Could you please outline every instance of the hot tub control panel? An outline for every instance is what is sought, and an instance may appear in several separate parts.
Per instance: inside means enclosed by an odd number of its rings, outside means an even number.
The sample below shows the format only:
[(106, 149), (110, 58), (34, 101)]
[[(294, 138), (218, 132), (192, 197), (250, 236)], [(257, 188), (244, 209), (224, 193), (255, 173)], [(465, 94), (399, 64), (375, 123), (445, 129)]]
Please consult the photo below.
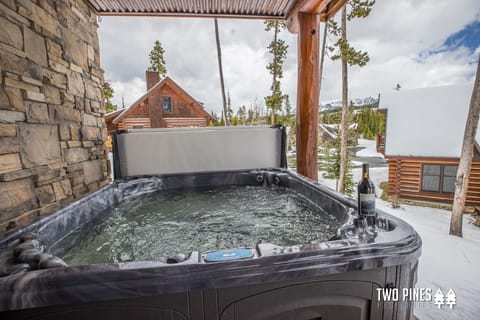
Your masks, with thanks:
[(245, 259), (253, 258), (255, 254), (255, 250), (247, 248), (239, 248), (235, 249), (210, 252), (203, 255), (204, 262), (218, 262)]

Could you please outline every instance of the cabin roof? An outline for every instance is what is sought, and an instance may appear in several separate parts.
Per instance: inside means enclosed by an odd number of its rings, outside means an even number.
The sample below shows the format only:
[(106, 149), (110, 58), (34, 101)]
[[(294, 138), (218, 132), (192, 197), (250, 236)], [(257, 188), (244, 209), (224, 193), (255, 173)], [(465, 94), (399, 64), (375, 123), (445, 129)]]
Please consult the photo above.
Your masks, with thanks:
[(106, 120), (109, 119), (114, 118), (124, 111), (126, 109), (118, 109), (116, 110), (115, 110), (105, 114), (104, 117)]
[[(473, 83), (464, 85), (446, 86), (407, 90), (394, 91), (382, 94), (380, 103), (382, 108), (387, 108), (388, 112), (385, 145), (385, 155), (392, 156), (430, 157), (447, 158), (460, 158), (464, 132), (473, 87)], [(477, 147), (480, 140), (480, 131), (477, 131), (476, 139)]]
[(124, 118), (128, 113), (131, 110), (137, 106), (143, 101), (149, 97), (159, 88), (163, 86), (168, 84), (173, 86), (177, 88), (186, 95), (186, 97), (195, 103), (199, 109), (201, 111), (212, 120), (214, 120), (211, 114), (204, 110), (203, 106), (196, 100), (192, 97), (180, 86), (168, 76), (166, 77), (153, 86), (143, 95), (132, 104), (128, 107), (123, 109), (118, 110), (105, 114), (105, 120), (113, 118), (112, 123), (116, 124)]

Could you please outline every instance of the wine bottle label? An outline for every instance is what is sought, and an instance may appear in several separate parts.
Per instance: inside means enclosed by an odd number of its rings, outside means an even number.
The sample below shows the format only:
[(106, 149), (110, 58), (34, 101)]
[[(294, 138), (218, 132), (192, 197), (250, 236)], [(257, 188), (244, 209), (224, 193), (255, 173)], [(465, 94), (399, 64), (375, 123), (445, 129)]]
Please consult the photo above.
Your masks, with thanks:
[(375, 215), (375, 194), (366, 194), (360, 193), (359, 197), (360, 201), (360, 205), (359, 212), (361, 216), (370, 216)]

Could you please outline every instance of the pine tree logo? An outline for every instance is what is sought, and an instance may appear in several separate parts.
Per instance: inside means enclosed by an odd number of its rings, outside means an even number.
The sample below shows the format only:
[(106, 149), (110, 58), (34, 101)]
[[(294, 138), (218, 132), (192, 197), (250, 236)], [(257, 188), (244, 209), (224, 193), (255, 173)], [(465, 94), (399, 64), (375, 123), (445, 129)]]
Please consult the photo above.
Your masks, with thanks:
[(444, 301), (445, 299), (445, 297), (443, 293), (440, 289), (438, 289), (435, 294), (434, 297), (434, 304), (437, 305), (437, 306), (440, 310), (445, 303)]
[(447, 294), (446, 297), (446, 305), (447, 305), (452, 309), (455, 304), (456, 306), (456, 295), (453, 289), (450, 289)]

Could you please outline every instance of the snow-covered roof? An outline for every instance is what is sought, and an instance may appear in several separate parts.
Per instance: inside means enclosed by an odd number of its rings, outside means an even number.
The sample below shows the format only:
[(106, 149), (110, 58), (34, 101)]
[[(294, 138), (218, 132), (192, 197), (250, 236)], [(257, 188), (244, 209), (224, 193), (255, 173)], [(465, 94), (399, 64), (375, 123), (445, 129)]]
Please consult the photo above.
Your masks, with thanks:
[[(473, 87), (473, 83), (464, 85), (447, 86), (407, 90), (394, 91), (382, 94), (380, 101), (380, 108), (388, 108), (385, 149), (385, 155), (390, 156), (406, 156), (427, 157), (460, 158), (465, 126)], [(480, 140), (480, 129), (476, 136), (477, 144)]]

